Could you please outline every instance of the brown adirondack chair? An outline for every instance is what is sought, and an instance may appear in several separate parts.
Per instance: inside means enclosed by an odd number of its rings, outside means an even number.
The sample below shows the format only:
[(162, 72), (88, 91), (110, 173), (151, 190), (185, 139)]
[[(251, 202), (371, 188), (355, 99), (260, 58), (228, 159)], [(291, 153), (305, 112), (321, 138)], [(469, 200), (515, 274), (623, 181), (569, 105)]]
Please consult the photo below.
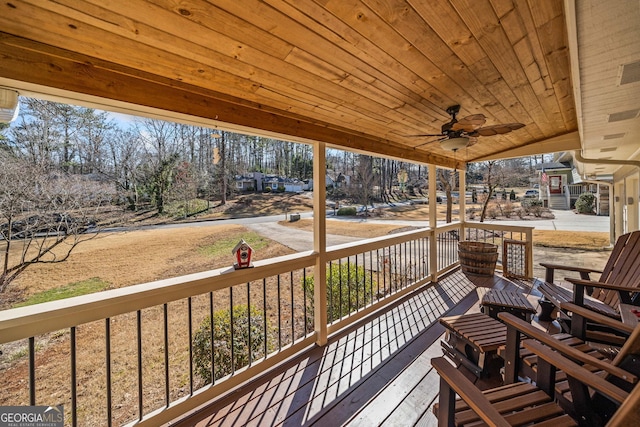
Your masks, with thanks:
[[(441, 376), (440, 387), (440, 401), (434, 408), (434, 413), (438, 416), (438, 426), (460, 426), (482, 422), (495, 426), (530, 425), (563, 426), (578, 425), (619, 427), (638, 424), (640, 420), (640, 387), (634, 386), (630, 392), (622, 389), (605, 378), (586, 369), (552, 349), (533, 339), (523, 341), (524, 348), (538, 356), (539, 367), (536, 385), (528, 382), (515, 383), (484, 391), (478, 389), (444, 357), (432, 359), (432, 365)], [(555, 382), (557, 368), (565, 372), (572, 392), (576, 419), (572, 418), (555, 400)], [(634, 339), (640, 336), (640, 326), (634, 333)], [(612, 367), (604, 365), (605, 371), (610, 373)], [(603, 405), (603, 399), (612, 406)], [(455, 400), (457, 394), (461, 399)]]
[[(500, 319), (504, 322), (507, 328), (507, 343), (499, 351), (500, 356), (505, 360), (504, 379), (505, 383), (515, 383), (519, 377), (530, 379), (533, 383), (537, 381), (539, 366), (539, 359), (537, 355), (523, 348), (521, 338), (532, 338), (558, 351), (568, 358), (583, 363), (585, 368), (598, 375), (605, 377), (610, 381), (627, 391), (631, 390), (638, 382), (640, 375), (640, 363), (629, 355), (640, 355), (640, 327), (635, 328), (582, 307), (569, 303), (564, 303), (563, 308), (574, 312), (574, 316), (579, 317), (586, 316), (596, 322), (603, 322), (607, 325), (618, 329), (630, 335), (612, 361), (597, 348), (591, 346), (578, 336), (565, 333), (550, 335), (528, 323), (514, 316), (503, 313), (499, 314)], [(566, 375), (563, 371), (557, 371), (555, 378), (555, 396), (565, 410), (572, 416), (576, 415), (570, 388)]]
[[(540, 263), (546, 269), (545, 282), (539, 285), (538, 289), (543, 295), (545, 299), (561, 309), (562, 303), (570, 302), (619, 320), (620, 316), (619, 306), (620, 302), (631, 304), (640, 302), (640, 231), (635, 231), (619, 237), (604, 268), (601, 272), (597, 270), (583, 267), (574, 267), (549, 263)], [(554, 283), (554, 274), (556, 270), (572, 271), (580, 273), (581, 279), (569, 278), (564, 279), (573, 284), (573, 291)], [(587, 327), (587, 337), (591, 340), (610, 342), (611, 336), (607, 334), (602, 334), (598, 330)], [(570, 327), (569, 316), (560, 316), (559, 319), (567, 331)], [(590, 280), (590, 273), (601, 273), (599, 280)]]

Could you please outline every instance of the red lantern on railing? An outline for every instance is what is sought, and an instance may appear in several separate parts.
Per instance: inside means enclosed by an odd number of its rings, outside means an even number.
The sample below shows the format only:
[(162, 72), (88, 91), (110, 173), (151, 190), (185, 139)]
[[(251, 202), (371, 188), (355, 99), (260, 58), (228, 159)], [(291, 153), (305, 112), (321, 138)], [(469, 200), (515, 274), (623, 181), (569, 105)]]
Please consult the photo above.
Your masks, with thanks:
[(251, 262), (252, 254), (252, 249), (247, 242), (242, 239), (234, 248), (232, 252), (236, 259), (236, 263), (234, 263), (234, 268), (237, 269), (248, 268), (253, 267)]

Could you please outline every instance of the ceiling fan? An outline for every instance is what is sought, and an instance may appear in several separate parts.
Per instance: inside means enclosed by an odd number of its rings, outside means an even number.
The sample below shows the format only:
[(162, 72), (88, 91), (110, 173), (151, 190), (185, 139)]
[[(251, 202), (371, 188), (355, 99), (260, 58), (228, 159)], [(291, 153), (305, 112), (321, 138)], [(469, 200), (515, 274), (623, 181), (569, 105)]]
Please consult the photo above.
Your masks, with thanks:
[(432, 134), (410, 135), (413, 137), (442, 137), (437, 139), (425, 142), (414, 147), (414, 149), (433, 143), (437, 142), (441, 143), (442, 148), (453, 151), (472, 145), (477, 141), (477, 136), (490, 136), (508, 133), (526, 126), (521, 123), (513, 123), (492, 125), (483, 127), (482, 126), (486, 121), (486, 117), (482, 114), (476, 114), (465, 117), (459, 120), (456, 117), (460, 109), (460, 105), (454, 105), (447, 108), (446, 112), (451, 116), (451, 121), (442, 125), (440, 134)]

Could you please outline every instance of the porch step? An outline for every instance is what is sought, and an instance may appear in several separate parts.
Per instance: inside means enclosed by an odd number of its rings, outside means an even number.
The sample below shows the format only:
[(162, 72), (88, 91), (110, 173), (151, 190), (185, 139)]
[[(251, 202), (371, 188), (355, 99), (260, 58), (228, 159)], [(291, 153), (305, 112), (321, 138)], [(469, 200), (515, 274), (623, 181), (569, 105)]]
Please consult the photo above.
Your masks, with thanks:
[(552, 209), (561, 210), (568, 210), (569, 208), (567, 205), (566, 198), (563, 196), (551, 196), (549, 202), (550, 206), (548, 206)]

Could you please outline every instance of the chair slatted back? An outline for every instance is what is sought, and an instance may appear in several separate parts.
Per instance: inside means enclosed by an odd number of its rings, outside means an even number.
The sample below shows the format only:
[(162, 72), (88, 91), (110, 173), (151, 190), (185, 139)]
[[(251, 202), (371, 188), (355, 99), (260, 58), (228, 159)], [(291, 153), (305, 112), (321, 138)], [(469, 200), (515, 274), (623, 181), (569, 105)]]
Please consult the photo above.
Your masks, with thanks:
[[(619, 237), (604, 268), (600, 278), (601, 282), (633, 288), (640, 288), (640, 231), (635, 231), (623, 235)], [(596, 289), (595, 293), (593, 296), (609, 306), (616, 308), (620, 303), (618, 291)]]

